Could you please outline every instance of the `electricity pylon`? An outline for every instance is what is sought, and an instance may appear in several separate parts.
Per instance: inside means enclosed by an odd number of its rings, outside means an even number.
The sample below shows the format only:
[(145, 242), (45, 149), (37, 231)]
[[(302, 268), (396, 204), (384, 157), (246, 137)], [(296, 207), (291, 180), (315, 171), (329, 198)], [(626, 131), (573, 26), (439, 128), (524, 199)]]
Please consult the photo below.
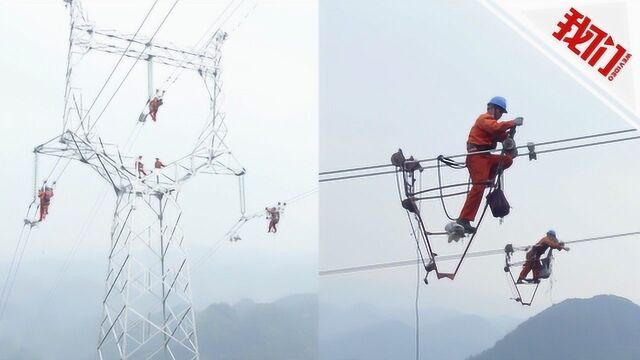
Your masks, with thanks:
[[(65, 0), (70, 16), (69, 52), (65, 93), (65, 108), (61, 134), (34, 149), (36, 156), (43, 155), (78, 161), (90, 167), (112, 187), (116, 195), (116, 203), (111, 231), (111, 238), (97, 350), (99, 359), (199, 359), (198, 343), (189, 272), (189, 263), (184, 249), (185, 239), (179, 223), (182, 215), (177, 196), (181, 185), (199, 173), (230, 175), (242, 178), (245, 172), (225, 145), (226, 128), (223, 115), (216, 106), (220, 93), (220, 74), (221, 46), (227, 36), (223, 31), (213, 32), (199, 50), (183, 50), (167, 45), (159, 45), (150, 38), (120, 34), (114, 31), (102, 30), (90, 23), (79, 0)], [(149, 101), (160, 93), (153, 88), (153, 63), (162, 64), (183, 71), (195, 71), (200, 75), (208, 91), (210, 111), (205, 126), (196, 140), (193, 150), (162, 168), (143, 173), (134, 164), (134, 157), (123, 154), (117, 144), (104, 142), (95, 126), (101, 115), (92, 123), (90, 109), (83, 108), (81, 90), (73, 86), (74, 68), (90, 51), (100, 51), (133, 58), (146, 62), (149, 70)], [(244, 196), (241, 188), (242, 200), (241, 210), (244, 214)], [(145, 121), (146, 116), (142, 114), (139, 120)]]

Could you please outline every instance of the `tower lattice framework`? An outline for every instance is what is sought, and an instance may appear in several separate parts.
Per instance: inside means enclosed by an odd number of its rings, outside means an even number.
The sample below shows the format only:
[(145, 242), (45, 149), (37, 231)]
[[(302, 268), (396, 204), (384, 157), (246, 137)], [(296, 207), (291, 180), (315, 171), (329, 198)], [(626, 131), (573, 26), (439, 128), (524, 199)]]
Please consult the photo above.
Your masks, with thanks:
[[(185, 237), (179, 224), (183, 213), (177, 200), (181, 186), (195, 175), (202, 173), (242, 177), (246, 173), (225, 144), (227, 132), (224, 114), (219, 111), (221, 46), (227, 37), (227, 33), (217, 30), (206, 37), (206, 42), (196, 50), (182, 50), (170, 44), (159, 44), (151, 37), (124, 35), (111, 30), (101, 30), (91, 23), (78, 0), (65, 0), (70, 16), (69, 48), (62, 133), (35, 148), (36, 160), (42, 155), (57, 157), (56, 167), (61, 159), (76, 160), (90, 167), (112, 187), (116, 195), (116, 203), (111, 231), (107, 270), (97, 350), (99, 359), (199, 359), (198, 342), (189, 271), (189, 263), (185, 249)], [(178, 75), (183, 71), (196, 71), (206, 86), (209, 98), (209, 114), (192, 150), (169, 163), (163, 169), (155, 169), (142, 177), (134, 166), (135, 158), (126, 154), (117, 144), (109, 143), (98, 134), (96, 125), (105, 110), (92, 120), (94, 101), (87, 110), (83, 104), (81, 90), (73, 86), (74, 69), (90, 51), (101, 51), (146, 62), (151, 75), (153, 63), (176, 68)], [(152, 78), (150, 74), (149, 101), (152, 96)], [(244, 213), (244, 194), (240, 210)]]

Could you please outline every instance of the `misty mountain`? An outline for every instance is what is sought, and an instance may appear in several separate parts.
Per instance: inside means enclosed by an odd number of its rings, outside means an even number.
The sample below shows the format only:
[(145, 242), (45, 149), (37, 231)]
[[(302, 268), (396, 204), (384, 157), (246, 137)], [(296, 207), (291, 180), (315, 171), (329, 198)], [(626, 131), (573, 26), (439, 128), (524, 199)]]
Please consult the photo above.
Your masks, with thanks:
[(317, 358), (317, 296), (310, 294), (289, 296), (271, 303), (256, 303), (250, 300), (243, 300), (232, 306), (224, 303), (214, 304), (198, 314), (198, 330), (201, 359), (237, 360), (312, 360)]
[(572, 299), (566, 300), (547, 309), (524, 322), (489, 349), (469, 359), (474, 360), (536, 360), (540, 359), (551, 360), (597, 360), (606, 359), (625, 360), (640, 359), (640, 307), (627, 299), (611, 295), (602, 295), (587, 299)]
[[(317, 358), (317, 294), (301, 294), (286, 297), (270, 303), (257, 303), (251, 300), (243, 300), (232, 305), (225, 303), (214, 303), (196, 314), (200, 355), (203, 360), (313, 360)], [(11, 313), (7, 314), (0, 327), (0, 360), (76, 360), (93, 359), (97, 357), (96, 347), (99, 319), (96, 315), (96, 309), (83, 309), (77, 311), (74, 322), (66, 322), (63, 317), (72, 310), (65, 309), (59, 316), (49, 316), (34, 323)], [(51, 325), (57, 326), (57, 331), (52, 330)]]
[[(364, 318), (364, 314), (373, 313), (375, 309), (370, 306), (362, 306), (362, 311), (355, 311), (352, 318), (342, 309), (330, 309), (323, 304), (321, 308), (320, 329), (320, 344), (319, 355), (321, 360), (385, 360), (406, 359), (415, 358), (415, 327), (411, 318), (402, 313), (392, 313), (384, 315), (379, 312), (369, 320)], [(513, 319), (498, 319), (490, 320), (477, 316), (444, 309), (423, 309), (421, 313), (420, 340), (420, 350), (423, 358), (434, 359), (461, 360), (493, 344), (512, 328)], [(336, 331), (344, 323), (343, 332)], [(361, 327), (353, 327), (357, 323), (361, 323)]]

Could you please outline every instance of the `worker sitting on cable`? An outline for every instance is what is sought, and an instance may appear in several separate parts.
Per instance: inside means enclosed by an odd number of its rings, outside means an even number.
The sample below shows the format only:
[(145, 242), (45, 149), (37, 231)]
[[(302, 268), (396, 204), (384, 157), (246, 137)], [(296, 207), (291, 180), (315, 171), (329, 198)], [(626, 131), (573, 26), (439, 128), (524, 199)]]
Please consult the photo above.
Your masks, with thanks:
[(39, 221), (43, 221), (48, 213), (48, 209), (50, 204), (51, 198), (54, 196), (52, 187), (46, 186), (38, 191), (38, 197), (40, 200), (40, 212)]
[(135, 163), (135, 167), (137, 172), (138, 178), (140, 178), (143, 176), (147, 176), (147, 174), (144, 169), (144, 165), (142, 161), (142, 154), (141, 156), (140, 154)]
[(161, 96), (155, 96), (154, 98), (150, 100), (149, 105), (149, 114), (154, 122), (155, 120), (156, 122), (156, 118), (158, 110), (161, 105), (163, 105), (163, 100)]
[(269, 207), (271, 208), (266, 207), (265, 209), (267, 212), (267, 217), (270, 221), (269, 223), (268, 232), (271, 233), (271, 232), (276, 233), (277, 231), (276, 225), (277, 225), (280, 219), (280, 202), (278, 208), (274, 207)]
[[(501, 155), (485, 153), (466, 156), (466, 165), (473, 183), (456, 223), (462, 226), (466, 233), (474, 233), (476, 229), (470, 224), (475, 218), (481, 203), (485, 188), (494, 181), (496, 176), (503, 170), (511, 166), (514, 153), (506, 152)], [(509, 135), (515, 133), (515, 127), (523, 124), (523, 117), (518, 117), (510, 121), (498, 122), (502, 115), (508, 111), (505, 98), (497, 96), (491, 99), (487, 105), (487, 112), (478, 117), (470, 131), (467, 143), (467, 149), (469, 153), (496, 149), (498, 141), (505, 141)]]
[(558, 241), (555, 230), (549, 230), (544, 237), (529, 250), (526, 255), (526, 261), (520, 274), (517, 281), (518, 284), (522, 284), (529, 272), (533, 270), (533, 277), (531, 282), (535, 283), (539, 283), (541, 269), (542, 269), (540, 258), (549, 248), (553, 249), (570, 251), (570, 249), (564, 245), (564, 243)]

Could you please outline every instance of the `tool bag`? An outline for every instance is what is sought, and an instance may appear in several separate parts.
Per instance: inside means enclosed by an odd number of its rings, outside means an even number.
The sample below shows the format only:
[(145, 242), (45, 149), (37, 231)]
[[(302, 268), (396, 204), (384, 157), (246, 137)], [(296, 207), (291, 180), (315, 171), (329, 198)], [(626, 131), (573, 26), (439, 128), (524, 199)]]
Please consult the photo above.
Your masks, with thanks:
[(503, 192), (501, 188), (500, 180), (498, 182), (498, 186), (486, 196), (487, 201), (494, 217), (498, 218), (502, 218), (510, 213), (510, 205)]

